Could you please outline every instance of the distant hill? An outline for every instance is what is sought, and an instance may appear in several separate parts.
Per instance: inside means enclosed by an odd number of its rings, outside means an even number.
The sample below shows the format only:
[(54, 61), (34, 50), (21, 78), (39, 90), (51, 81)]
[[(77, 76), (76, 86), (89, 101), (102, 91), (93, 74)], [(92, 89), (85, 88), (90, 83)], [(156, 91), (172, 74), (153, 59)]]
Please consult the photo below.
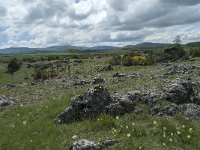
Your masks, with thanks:
[[(149, 42), (145, 42), (143, 43), (142, 43), (134, 45), (129, 45), (122, 47), (104, 46), (86, 47), (73, 46), (69, 45), (61, 46), (53, 46), (45, 48), (37, 48), (19, 47), (13, 47), (4, 49), (0, 49), (0, 54), (23, 54), (40, 53), (57, 52), (64, 52), (70, 49), (75, 49), (83, 52), (83, 51), (87, 52), (92, 51), (97, 51), (114, 50), (118, 50), (116, 49), (125, 50), (132, 50), (147, 49), (160, 48), (164, 48), (170, 46), (171, 46), (171, 44), (165, 43), (157, 43)], [(190, 47), (200, 47), (200, 42), (190, 42), (192, 43), (185, 44), (185, 46)]]
[(117, 47), (108, 46), (104, 46), (88, 47), (81, 47), (75, 46), (68, 45), (64, 46), (53, 46), (45, 48), (36, 48), (20, 47), (13, 47), (4, 49), (0, 49), (0, 54), (23, 54), (40, 53), (57, 52), (64, 52), (70, 49), (76, 49), (80, 51), (97, 50), (110, 50), (114, 48), (115, 48)]
[(193, 42), (186, 44), (186, 46), (191, 47), (200, 47), (200, 41), (198, 42)]
[(164, 47), (169, 46), (172, 44), (162, 43), (157, 43), (147, 42), (143, 42), (145, 43), (141, 43), (133, 46), (136, 47)]
[(136, 49), (140, 48), (138, 49), (142, 48), (146, 48), (161, 47), (166, 47), (171, 45), (172, 44), (162, 43), (155, 43), (149, 42), (146, 42), (142, 43), (134, 45), (128, 45), (123, 48), (130, 48), (135, 49), (138, 48)]

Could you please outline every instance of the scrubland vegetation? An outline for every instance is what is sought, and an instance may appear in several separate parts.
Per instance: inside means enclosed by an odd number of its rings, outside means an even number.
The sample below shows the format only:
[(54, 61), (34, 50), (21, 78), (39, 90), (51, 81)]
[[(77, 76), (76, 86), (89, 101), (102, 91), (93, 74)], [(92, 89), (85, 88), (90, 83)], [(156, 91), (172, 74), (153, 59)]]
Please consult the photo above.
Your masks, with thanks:
[[(78, 139), (87, 139), (98, 142), (110, 139), (118, 139), (119, 143), (106, 149), (120, 150), (122, 149), (133, 150), (142, 149), (167, 150), (171, 149), (176, 150), (181, 149), (192, 150), (196, 150), (200, 149), (200, 121), (197, 119), (192, 119), (180, 114), (165, 117), (153, 115), (151, 110), (156, 106), (165, 106), (169, 104), (176, 103), (164, 98), (158, 98), (154, 106), (147, 103), (150, 98), (146, 101), (134, 101), (135, 111), (122, 115), (114, 115), (102, 114), (97, 117), (84, 119), (64, 124), (57, 124), (54, 119), (69, 106), (73, 97), (77, 95), (81, 95), (94, 86), (94, 81), (98, 78), (104, 79), (99, 84), (107, 87), (111, 95), (123, 95), (130, 91), (137, 91), (157, 93), (162, 93), (166, 85), (171, 84), (171, 81), (182, 80), (191, 79), (197, 96), (200, 91), (199, 87), (200, 73), (200, 57), (200, 47), (180, 47), (175, 44), (175, 45), (161, 49), (137, 50), (116, 50), (113, 54), (113, 50), (95, 53), (83, 53), (75, 52), (67, 54), (60, 54), (0, 56), (0, 96), (13, 97), (14, 104), (7, 106), (0, 106), (0, 149), (4, 150), (35, 149), (53, 150), (57, 149), (61, 150), (68, 149), (68, 147), (73, 141), (72, 137), (76, 135)], [(166, 74), (175, 66), (179, 66), (170, 74)], [(179, 71), (182, 66), (192, 66), (187, 68)], [(198, 106), (200, 101), (197, 97), (195, 102)]]

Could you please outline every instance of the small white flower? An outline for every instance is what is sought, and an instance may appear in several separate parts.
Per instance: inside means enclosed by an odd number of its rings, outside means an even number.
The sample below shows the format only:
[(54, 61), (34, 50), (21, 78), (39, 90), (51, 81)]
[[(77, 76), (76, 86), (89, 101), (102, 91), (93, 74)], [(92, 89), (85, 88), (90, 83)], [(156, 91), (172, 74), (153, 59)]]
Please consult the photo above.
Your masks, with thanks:
[(163, 146), (166, 146), (166, 143), (163, 143)]
[(23, 125), (26, 125), (27, 123), (27, 121), (23, 121)]
[(132, 123), (133, 126), (135, 126), (135, 123)]
[(189, 132), (192, 132), (194, 130), (191, 128), (189, 128)]
[(190, 139), (191, 137), (191, 135), (187, 135), (187, 138)]
[(172, 142), (174, 140), (170, 138), (169, 141)]
[(181, 134), (180, 131), (177, 131), (177, 134), (180, 135)]
[(156, 125), (158, 123), (155, 121), (153, 121), (153, 124)]
[(131, 137), (131, 134), (127, 134), (127, 137)]
[(119, 120), (119, 116), (116, 116), (116, 119)]
[(166, 138), (166, 134), (163, 134), (163, 137)]

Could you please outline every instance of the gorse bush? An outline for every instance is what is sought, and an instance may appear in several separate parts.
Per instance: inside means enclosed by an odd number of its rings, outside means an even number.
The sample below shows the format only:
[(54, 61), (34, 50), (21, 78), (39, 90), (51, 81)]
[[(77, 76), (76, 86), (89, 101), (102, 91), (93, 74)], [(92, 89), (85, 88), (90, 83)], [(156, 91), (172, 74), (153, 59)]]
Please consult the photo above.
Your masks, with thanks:
[(146, 62), (146, 57), (145, 56), (141, 56), (137, 55), (139, 56), (133, 56), (131, 57), (134, 65), (144, 65)]

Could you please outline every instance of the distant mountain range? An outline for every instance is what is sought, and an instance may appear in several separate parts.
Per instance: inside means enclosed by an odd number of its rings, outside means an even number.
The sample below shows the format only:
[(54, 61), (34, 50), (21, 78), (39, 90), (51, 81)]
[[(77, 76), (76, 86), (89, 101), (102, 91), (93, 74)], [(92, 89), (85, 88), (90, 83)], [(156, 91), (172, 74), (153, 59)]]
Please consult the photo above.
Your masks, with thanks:
[[(172, 44), (163, 43), (159, 43), (145, 42), (135, 45), (129, 45), (122, 47), (104, 46), (86, 47), (73, 46), (69, 45), (61, 46), (53, 46), (45, 48), (37, 48), (19, 47), (13, 47), (4, 49), (0, 49), (0, 54), (23, 54), (40, 53), (57, 52), (63, 52), (67, 51), (71, 49), (75, 49), (81, 51), (96, 51), (109, 50), (121, 48), (130, 49), (128, 48), (135, 49), (145, 48), (152, 47), (166, 47), (171, 45)], [(200, 46), (200, 42), (194, 42), (184, 45), (187, 46)]]
[(0, 54), (23, 54), (40, 53), (57, 52), (63, 52), (67, 51), (71, 49), (75, 49), (80, 51), (91, 50), (109, 50), (114, 48), (118, 48), (116, 47), (108, 46), (104, 46), (88, 47), (82, 47), (67, 45), (65, 46), (53, 46), (45, 48), (36, 48), (20, 47), (13, 47), (4, 49), (0, 49)]

